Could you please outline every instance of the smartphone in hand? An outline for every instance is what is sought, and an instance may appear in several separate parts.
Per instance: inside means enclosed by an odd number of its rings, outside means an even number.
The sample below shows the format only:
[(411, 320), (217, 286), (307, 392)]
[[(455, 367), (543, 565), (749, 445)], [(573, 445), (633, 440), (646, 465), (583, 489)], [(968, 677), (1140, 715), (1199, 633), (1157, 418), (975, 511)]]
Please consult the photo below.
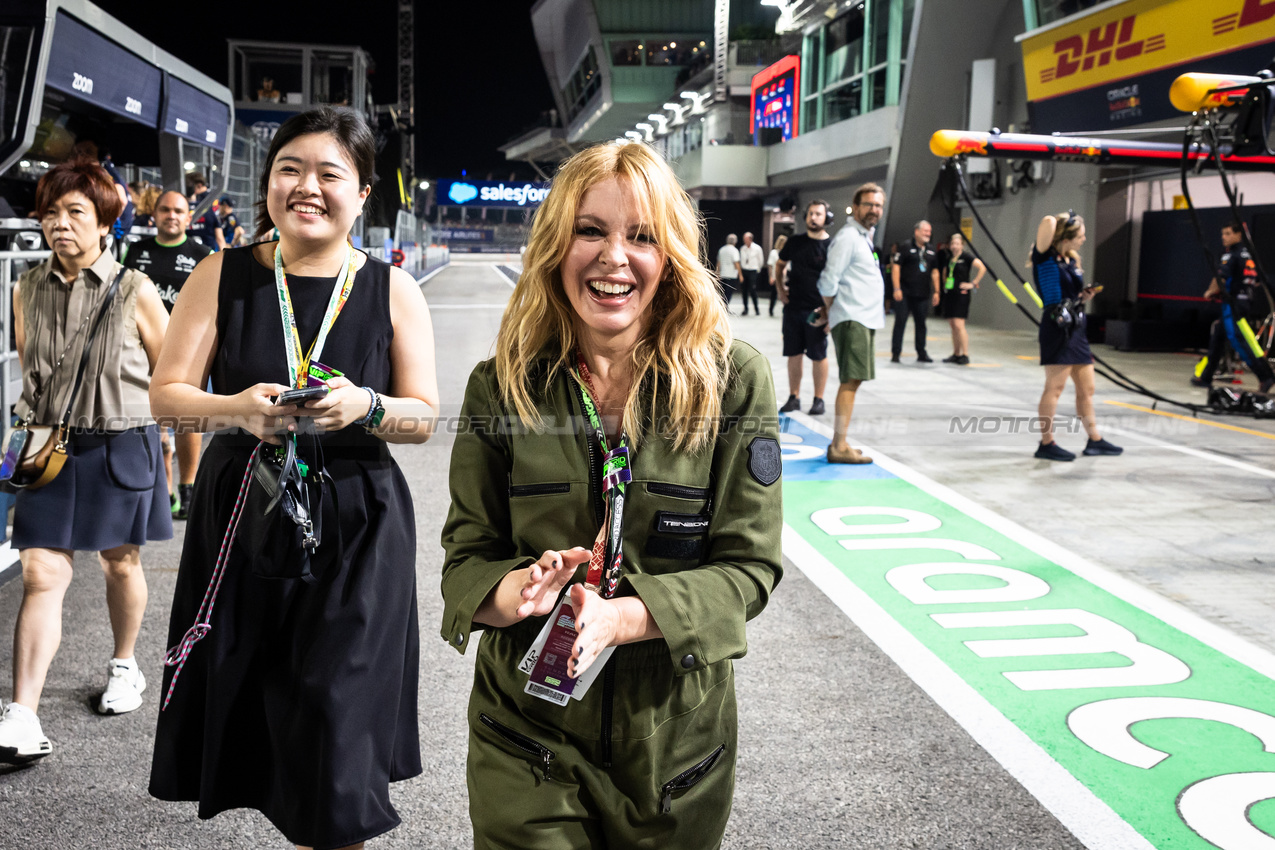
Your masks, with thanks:
[(296, 388), (287, 390), (271, 400), (277, 405), (285, 405), (302, 404), (308, 401), (325, 397), (329, 392), (329, 388), (325, 385)]

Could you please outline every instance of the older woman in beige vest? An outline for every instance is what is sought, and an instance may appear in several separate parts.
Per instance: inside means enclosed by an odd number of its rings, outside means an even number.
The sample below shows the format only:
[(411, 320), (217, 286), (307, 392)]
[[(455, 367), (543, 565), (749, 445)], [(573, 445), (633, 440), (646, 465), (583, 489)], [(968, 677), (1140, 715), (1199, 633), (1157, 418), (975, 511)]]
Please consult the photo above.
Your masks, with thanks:
[[(95, 705), (101, 714), (119, 714), (138, 709), (146, 682), (134, 658), (134, 646), (148, 598), (140, 561), (140, 546), (149, 540), (171, 539), (172, 530), (157, 428), (150, 416), (148, 394), (151, 373), (167, 326), (167, 314), (155, 285), (141, 272), (123, 269), (105, 249), (109, 231), (122, 206), (111, 179), (98, 163), (84, 160), (61, 164), (44, 175), (37, 188), (36, 209), (53, 256), (21, 277), (13, 297), (14, 324), (23, 377), (23, 393), (15, 412), (30, 425), (59, 425), (69, 407), (65, 465), (48, 484), (18, 491), (11, 545), (21, 553), (23, 592), (15, 633), (12, 701), (0, 716), (0, 762), (21, 763), (48, 755), (52, 749), (36, 715), (47, 672), (60, 643), (62, 602), (72, 577), (73, 552), (80, 550), (97, 551), (106, 577), (106, 594), (114, 642), (105, 691)], [(85, 369), (79, 392), (72, 392), (79, 369)], [(103, 319), (95, 336), (90, 332), (100, 313)], [(92, 343), (85, 358), (85, 343), (92, 335)]]

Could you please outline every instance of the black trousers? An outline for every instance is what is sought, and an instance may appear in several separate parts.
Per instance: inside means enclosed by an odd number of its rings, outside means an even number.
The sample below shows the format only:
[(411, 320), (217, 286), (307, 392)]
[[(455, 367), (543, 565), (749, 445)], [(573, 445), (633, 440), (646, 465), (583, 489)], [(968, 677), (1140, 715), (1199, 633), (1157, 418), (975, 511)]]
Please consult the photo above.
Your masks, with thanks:
[(895, 318), (892, 337), (892, 355), (897, 356), (901, 355), (906, 324), (910, 313), (914, 323), (915, 347), (918, 355), (926, 354), (926, 320), (931, 302), (931, 295), (919, 296), (905, 295), (903, 301), (894, 303)]
[(742, 281), (741, 292), (743, 304), (743, 314), (747, 315), (748, 307), (748, 303), (751, 297), (753, 305), (754, 312), (759, 315), (759, 310), (757, 294), (757, 288), (759, 284), (760, 272), (756, 270), (743, 269), (742, 272)]
[(733, 293), (736, 291), (739, 280), (734, 278), (719, 278), (725, 303), (728, 309), (729, 308)]
[[(1212, 323), (1207, 363), (1199, 378), (1206, 382), (1211, 381), (1222, 362), (1229, 347), (1250, 367), (1255, 377), (1262, 383), (1275, 377), (1269, 364), (1264, 358), (1255, 357), (1249, 350), (1238, 329), (1227, 315), (1228, 311), (1224, 309), (1223, 316)], [(1251, 320), (1254, 312), (1251, 302), (1247, 299), (1235, 298), (1236, 311), (1240, 317)]]

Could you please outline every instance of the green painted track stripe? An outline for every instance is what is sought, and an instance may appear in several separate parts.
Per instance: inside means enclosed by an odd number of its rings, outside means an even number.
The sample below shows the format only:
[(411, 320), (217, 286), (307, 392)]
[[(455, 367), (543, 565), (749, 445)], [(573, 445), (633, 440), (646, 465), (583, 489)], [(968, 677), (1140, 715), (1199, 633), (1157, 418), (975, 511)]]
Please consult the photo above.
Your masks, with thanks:
[[(1096, 566), (870, 448), (879, 468), (875, 478), (819, 480), (812, 464), (797, 464), (785, 486), (784, 553), (918, 684), (1089, 848), (1210, 848), (1266, 850), (1275, 843), (1275, 754), (1275, 716), (1275, 657), (1136, 584)], [(905, 573), (937, 565), (961, 565), (1016, 575), (1022, 588), (1035, 582), (1045, 594), (991, 604), (957, 604), (955, 590), (995, 595), (1001, 582), (969, 575), (930, 575), (928, 587), (949, 594), (940, 601), (920, 600), (926, 585), (913, 583), (911, 598), (901, 590)], [(1055, 650), (1030, 657), (1024, 646), (1077, 639), (1098, 626), (1121, 631), (1150, 660), (1124, 667), (1132, 656), (1119, 651), (1087, 656)], [(914, 529), (891, 536), (889, 526), (854, 530), (854, 505), (870, 515), (894, 510), (893, 522), (912, 517)], [(1065, 612), (1092, 622), (1088, 629), (1072, 625), (1018, 624), (1008, 621)], [(810, 437), (831, 435), (827, 427), (799, 414), (792, 417)], [(1125, 675), (1159, 671), (1160, 679), (1136, 686)], [(1077, 667), (1086, 685), (1058, 685)], [(1031, 687), (1031, 676), (1053, 682), (1047, 687)], [(1189, 712), (1213, 712), (1203, 724)], [(906, 538), (930, 548), (899, 547)]]

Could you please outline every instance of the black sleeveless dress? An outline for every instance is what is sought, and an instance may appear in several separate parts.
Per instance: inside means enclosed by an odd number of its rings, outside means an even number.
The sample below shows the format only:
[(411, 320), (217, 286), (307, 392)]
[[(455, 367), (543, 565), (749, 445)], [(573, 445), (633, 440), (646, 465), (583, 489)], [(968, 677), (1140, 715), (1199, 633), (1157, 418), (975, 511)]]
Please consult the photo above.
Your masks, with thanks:
[[(339, 498), (341, 559), (325, 567), (317, 583), (256, 578), (233, 550), (216, 601), (209, 632), (190, 652), (169, 705), (159, 716), (149, 791), (160, 800), (198, 800), (201, 819), (239, 806), (259, 809), (293, 843), (322, 848), (343, 847), (384, 833), (401, 822), (388, 797), (388, 783), (421, 774), (417, 713), (418, 645), (415, 568), (415, 525), (410, 490), (384, 443), (356, 425), (321, 437), (326, 468), (333, 476)], [(225, 251), (218, 303), (219, 346), (211, 372), (214, 393), (231, 395), (261, 381), (288, 383), (285, 349), (273, 271), (257, 262), (250, 247)], [(238, 430), (216, 434), (200, 462), (172, 609), (167, 647), (175, 646), (194, 622), (211, 576), (255, 438)], [(358, 273), (349, 299), (330, 332), (320, 359), (359, 385), (389, 392), (391, 330), (389, 265), (370, 259)], [(303, 348), (316, 337), (335, 279), (288, 276)], [(175, 668), (167, 667), (158, 700), (166, 694)]]

